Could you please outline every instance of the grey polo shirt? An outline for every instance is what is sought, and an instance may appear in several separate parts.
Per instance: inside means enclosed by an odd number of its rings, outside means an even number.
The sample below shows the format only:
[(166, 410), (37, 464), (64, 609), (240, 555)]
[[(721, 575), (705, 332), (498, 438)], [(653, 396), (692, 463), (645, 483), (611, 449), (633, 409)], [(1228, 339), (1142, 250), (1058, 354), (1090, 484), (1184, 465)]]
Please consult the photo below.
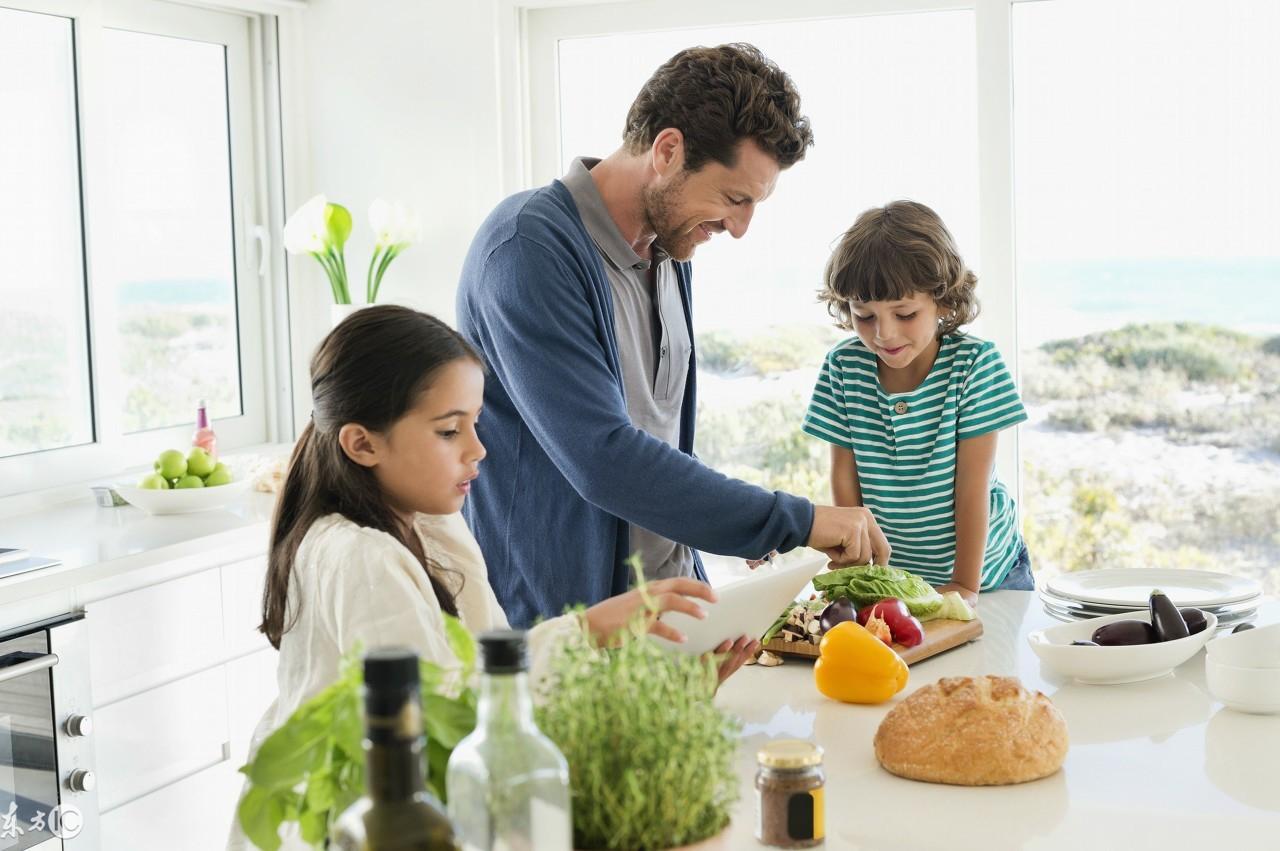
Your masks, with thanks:
[[(676, 274), (671, 259), (657, 247), (652, 249), (654, 263), (640, 257), (619, 231), (588, 171), (601, 160), (592, 158), (576, 158), (562, 181), (574, 200), (584, 224), (601, 257), (612, 290), (615, 328), (629, 416), (633, 425), (672, 446), (679, 446), (681, 411), (692, 349)], [(629, 526), (631, 550), (640, 554), (647, 579), (695, 575), (692, 549), (633, 524)]]

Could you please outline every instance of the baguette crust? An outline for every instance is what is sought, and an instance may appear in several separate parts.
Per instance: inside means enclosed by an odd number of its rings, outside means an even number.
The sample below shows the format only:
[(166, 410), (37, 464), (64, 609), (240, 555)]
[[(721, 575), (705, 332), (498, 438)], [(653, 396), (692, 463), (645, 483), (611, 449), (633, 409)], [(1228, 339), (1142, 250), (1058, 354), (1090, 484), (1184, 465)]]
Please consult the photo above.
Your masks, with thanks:
[(1044, 694), (1025, 690), (1016, 678), (988, 676), (982, 677), (945, 678), (920, 689), (888, 713), (880, 725), (874, 740), (875, 755), (882, 766), (893, 774), (914, 780), (968, 786), (1016, 784), (1045, 777), (1059, 771), (1069, 746), (1065, 720)]

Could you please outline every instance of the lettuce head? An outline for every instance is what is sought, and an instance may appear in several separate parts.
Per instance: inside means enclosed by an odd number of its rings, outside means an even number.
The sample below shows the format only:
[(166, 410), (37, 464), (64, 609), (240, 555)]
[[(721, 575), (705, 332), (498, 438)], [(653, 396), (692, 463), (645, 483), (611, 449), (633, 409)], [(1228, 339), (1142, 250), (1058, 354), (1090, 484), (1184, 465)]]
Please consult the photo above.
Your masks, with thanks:
[(845, 596), (859, 608), (870, 605), (887, 598), (897, 598), (903, 600), (911, 614), (921, 620), (931, 619), (943, 606), (943, 596), (921, 578), (904, 570), (888, 566), (871, 564), (828, 571), (818, 574), (813, 581), (814, 589), (829, 601)]

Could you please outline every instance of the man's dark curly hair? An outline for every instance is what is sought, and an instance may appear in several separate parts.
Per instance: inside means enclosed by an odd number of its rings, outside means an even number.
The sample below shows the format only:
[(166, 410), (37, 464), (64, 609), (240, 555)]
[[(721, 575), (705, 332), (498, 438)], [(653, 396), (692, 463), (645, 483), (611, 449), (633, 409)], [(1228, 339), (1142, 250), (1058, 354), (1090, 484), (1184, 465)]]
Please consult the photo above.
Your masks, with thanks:
[(813, 139), (809, 119), (800, 113), (800, 97), (791, 78), (757, 48), (749, 44), (737, 43), (711, 47), (692, 47), (679, 52), (660, 67), (644, 85), (629, 110), (623, 136), (627, 151), (638, 155), (649, 148), (662, 129), (675, 128), (683, 133), (685, 150), (684, 169), (696, 172), (710, 159), (732, 169), (739, 141), (751, 138), (784, 169), (802, 160)]

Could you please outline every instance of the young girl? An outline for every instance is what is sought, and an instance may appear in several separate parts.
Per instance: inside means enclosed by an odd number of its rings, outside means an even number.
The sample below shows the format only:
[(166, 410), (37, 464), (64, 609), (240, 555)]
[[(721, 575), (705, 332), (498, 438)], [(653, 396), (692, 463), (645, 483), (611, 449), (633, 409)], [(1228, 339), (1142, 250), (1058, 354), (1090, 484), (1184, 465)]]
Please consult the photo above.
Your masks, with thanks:
[[(400, 306), (376, 306), (359, 311), (339, 324), (322, 342), (311, 364), (313, 413), (294, 450), (273, 521), (261, 629), (278, 652), (278, 697), (254, 732), (252, 750), (305, 701), (336, 680), (343, 655), (354, 647), (406, 646), (443, 667), (458, 666), (446, 639), (443, 612), (458, 616), (473, 633), (508, 626), (490, 585), (480, 550), (459, 513), (485, 452), (475, 432), (483, 398), (484, 370), (476, 352), (451, 328), (431, 316)], [(648, 582), (647, 590), (659, 609), (704, 616), (692, 597), (715, 601), (711, 587), (689, 577)], [(589, 608), (581, 615), (594, 639), (605, 643), (644, 603), (634, 589)], [(535, 626), (529, 633), (532, 677), (541, 676), (553, 644), (581, 635), (578, 616), (564, 615)], [(758, 649), (758, 642), (743, 638), (720, 646), (722, 680)], [(682, 634), (654, 619), (649, 631), (680, 642)], [(247, 847), (236, 825), (229, 848)]]
[(863, 213), (842, 238), (827, 265), (821, 298), (840, 328), (857, 332), (827, 354), (802, 430), (831, 444), (831, 484), (836, 505), (868, 507), (890, 541), (893, 563), (975, 603), (978, 592), (999, 588), (1034, 589), (1027, 549), (1019, 533), (1014, 502), (993, 471), (998, 432), (1027, 418), (1010, 374), (994, 345), (958, 331), (977, 316), (976, 276), (966, 268), (945, 225), (931, 209), (916, 202), (900, 201)]

